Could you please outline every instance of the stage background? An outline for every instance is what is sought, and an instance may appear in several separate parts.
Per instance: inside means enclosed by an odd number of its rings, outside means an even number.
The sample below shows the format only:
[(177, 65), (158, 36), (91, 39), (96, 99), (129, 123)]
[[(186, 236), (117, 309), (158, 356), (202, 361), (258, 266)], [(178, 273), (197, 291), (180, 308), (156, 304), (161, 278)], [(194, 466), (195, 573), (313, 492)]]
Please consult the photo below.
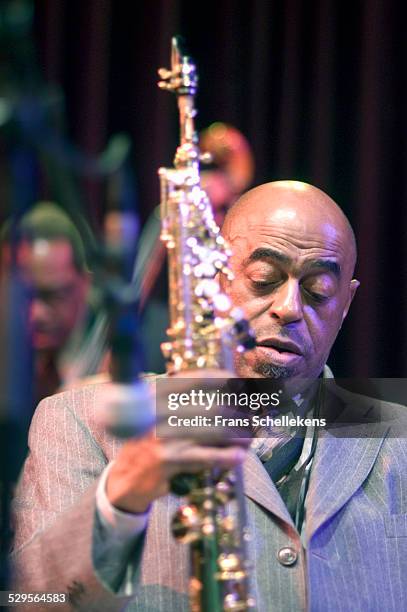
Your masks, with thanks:
[[(66, 96), (68, 131), (72, 139), (86, 151), (96, 153), (103, 148), (109, 135), (120, 130), (129, 133), (134, 143), (134, 161), (140, 211), (144, 221), (159, 199), (157, 167), (171, 163), (177, 142), (177, 115), (173, 97), (158, 90), (156, 68), (169, 65), (170, 36), (174, 33), (184, 34), (200, 72), (199, 129), (216, 120), (228, 122), (239, 128), (252, 144), (256, 160), (255, 184), (276, 179), (291, 178), (311, 182), (329, 193), (343, 207), (355, 229), (359, 246), (357, 276), (362, 283), (330, 362), (338, 376), (407, 376), (406, 272), (407, 252), (406, 172), (407, 168), (406, 132), (407, 128), (407, 38), (405, 34), (405, 2), (392, 0), (371, 0), (348, 2), (328, 0), (181, 1), (39, 0), (35, 2), (35, 41), (43, 77), (61, 85)], [(85, 185), (89, 217), (96, 228), (104, 214), (104, 203), (100, 188), (88, 181)]]

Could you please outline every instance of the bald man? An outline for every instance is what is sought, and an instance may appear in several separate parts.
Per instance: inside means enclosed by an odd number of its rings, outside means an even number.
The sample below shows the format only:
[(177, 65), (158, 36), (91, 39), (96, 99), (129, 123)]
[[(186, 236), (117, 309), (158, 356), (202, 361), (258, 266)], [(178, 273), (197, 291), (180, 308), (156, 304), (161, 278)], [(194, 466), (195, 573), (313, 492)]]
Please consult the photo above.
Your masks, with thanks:
[(359, 284), (357, 280), (352, 279), (356, 260), (356, 246), (353, 231), (346, 217), (332, 199), (315, 187), (295, 181), (278, 181), (255, 188), (242, 197), (227, 215), (222, 231), (232, 250), (231, 264), (235, 277), (232, 281), (222, 280), (222, 287), (230, 296), (235, 304), (243, 307), (256, 333), (257, 345), (255, 350), (237, 356), (236, 370), (241, 377), (316, 378), (321, 372)]
[[(251, 538), (248, 544), (252, 587), (258, 611), (374, 611), (407, 609), (407, 491), (407, 454), (405, 441), (377, 423), (358, 423), (349, 435), (307, 428), (305, 436), (287, 435), (283, 440), (256, 438), (248, 452), (234, 441), (222, 448), (204, 445), (196, 432), (194, 440), (157, 439), (151, 434), (122, 443), (108, 434), (101, 424), (97, 411), (109, 391), (109, 384), (89, 386), (45, 400), (36, 411), (30, 438), (31, 450), (15, 502), (17, 523), (15, 565), (18, 589), (62, 593), (76, 610), (116, 610), (171, 611), (188, 610), (188, 547), (175, 543), (170, 532), (170, 521), (180, 501), (169, 493), (169, 480), (178, 473), (202, 471), (215, 465), (227, 468), (243, 463), (247, 508)], [(315, 379), (332, 375), (325, 363), (359, 283), (352, 278), (356, 256), (355, 240), (350, 225), (338, 206), (317, 188), (291, 180), (265, 184), (244, 195), (229, 212), (222, 231), (231, 244), (233, 280), (219, 279), (235, 304), (243, 307), (257, 335), (256, 348), (235, 358), (237, 375), (259, 379), (275, 379), (292, 393), (291, 409), (314, 415), (319, 400), (310, 390)], [(356, 397), (345, 391), (340, 396), (341, 411), (353, 406)], [(368, 400), (367, 413), (376, 412), (375, 400)], [(393, 405), (391, 410), (401, 415), (401, 409)]]

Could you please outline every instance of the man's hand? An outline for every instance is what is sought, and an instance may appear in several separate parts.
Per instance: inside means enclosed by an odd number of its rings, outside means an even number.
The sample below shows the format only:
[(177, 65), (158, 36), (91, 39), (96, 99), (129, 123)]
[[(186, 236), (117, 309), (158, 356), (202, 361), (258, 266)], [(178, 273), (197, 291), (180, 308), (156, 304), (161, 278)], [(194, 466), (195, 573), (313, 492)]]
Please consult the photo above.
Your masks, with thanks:
[[(160, 438), (151, 432), (141, 438), (128, 441), (122, 447), (108, 475), (106, 487), (106, 494), (111, 504), (121, 510), (133, 513), (144, 513), (155, 499), (165, 495), (169, 492), (171, 478), (180, 473), (195, 473), (215, 467), (229, 469), (244, 461), (249, 439), (222, 439), (214, 431), (211, 443), (214, 446), (208, 446), (208, 433), (196, 428), (185, 440), (176, 435), (172, 438), (167, 435)], [(235, 376), (230, 372), (221, 370), (198, 370), (183, 372), (171, 378), (173, 382), (172, 391), (175, 387), (180, 392), (186, 391), (200, 380), (208, 387), (208, 381), (213, 378), (217, 388), (216, 379), (228, 379)], [(157, 397), (157, 412), (161, 411), (158, 405), (162, 400)], [(189, 383), (187, 379), (193, 379)]]
[(133, 513), (142, 513), (147, 510), (151, 502), (169, 492), (171, 478), (180, 473), (195, 473), (215, 466), (227, 469), (231, 468), (243, 461), (246, 453), (245, 448), (236, 445), (224, 448), (216, 448), (198, 445), (192, 440), (180, 440), (158, 439), (151, 433), (142, 439), (128, 441), (121, 449), (109, 473), (106, 488), (106, 494), (111, 504), (120, 510)]

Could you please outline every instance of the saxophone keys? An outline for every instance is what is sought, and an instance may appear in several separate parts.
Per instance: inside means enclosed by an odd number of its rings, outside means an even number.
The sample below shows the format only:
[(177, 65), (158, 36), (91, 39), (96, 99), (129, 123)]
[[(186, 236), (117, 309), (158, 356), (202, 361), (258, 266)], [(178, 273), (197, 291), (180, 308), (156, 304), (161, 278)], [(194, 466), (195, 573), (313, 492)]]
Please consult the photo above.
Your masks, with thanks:
[(179, 508), (172, 520), (172, 532), (174, 536), (178, 541), (189, 544), (200, 540), (202, 523), (200, 514), (197, 507), (193, 505), (184, 505)]
[(157, 71), (160, 78), (160, 79), (164, 80), (168, 80), (172, 75), (173, 74), (171, 70), (164, 68), (159, 68), (158, 71)]
[(241, 566), (241, 561), (239, 555), (235, 553), (222, 553), (218, 558), (218, 566), (220, 571), (216, 573), (216, 578), (220, 581), (231, 581), (239, 583), (243, 581), (247, 578), (248, 574)]
[(200, 154), (199, 159), (201, 163), (205, 165), (213, 162), (213, 156), (211, 153), (207, 152), (204, 152)]
[(249, 597), (248, 599), (243, 598), (237, 593), (228, 593), (224, 599), (223, 606), (223, 612), (247, 612), (255, 609), (255, 603), (254, 599)]

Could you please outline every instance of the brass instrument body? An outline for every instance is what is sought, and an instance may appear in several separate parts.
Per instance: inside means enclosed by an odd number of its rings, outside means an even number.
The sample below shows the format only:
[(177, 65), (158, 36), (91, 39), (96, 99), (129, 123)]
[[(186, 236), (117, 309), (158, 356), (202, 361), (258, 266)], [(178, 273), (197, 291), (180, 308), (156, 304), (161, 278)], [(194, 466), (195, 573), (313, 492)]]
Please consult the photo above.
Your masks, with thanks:
[[(178, 38), (173, 38), (172, 43), (171, 70), (159, 69), (160, 87), (176, 94), (180, 119), (180, 144), (176, 152), (173, 168), (160, 168), (162, 233), (161, 238), (166, 244), (168, 254), (170, 327), (168, 331), (169, 341), (162, 345), (168, 372), (173, 373), (191, 369), (212, 368), (233, 369), (233, 351), (252, 348), (254, 339), (240, 309), (233, 308), (228, 297), (222, 293), (215, 277), (220, 272), (232, 279), (228, 263), (230, 252), (215, 222), (209, 199), (201, 187), (199, 170), (202, 157), (199, 151), (194, 123), (196, 112), (194, 102), (198, 82), (196, 68), (190, 58), (180, 53)], [(196, 476), (186, 504), (180, 508), (173, 521), (173, 532), (176, 538), (190, 545), (191, 559), (190, 600), (193, 612), (253, 611), (254, 603), (249, 594), (248, 565), (245, 552), (247, 533), (241, 474), (240, 470), (221, 472), (215, 468)]]
[[(197, 86), (196, 68), (187, 56), (181, 56), (177, 44), (173, 41), (172, 60), (172, 71), (160, 69), (159, 75), (166, 80), (159, 82), (160, 87), (176, 93), (180, 119), (180, 144), (176, 152), (173, 168), (160, 168), (159, 173), (161, 188), (161, 240), (166, 243), (168, 258), (169, 282), (169, 304), (170, 326), (167, 332), (170, 340), (161, 347), (168, 364), (168, 372), (175, 372), (193, 368), (232, 367), (232, 349), (227, 356), (224, 349), (228, 342), (221, 341), (222, 330), (230, 326), (232, 310), (230, 302), (226, 296), (221, 293), (215, 277), (218, 272), (231, 276), (227, 263), (230, 254), (215, 222), (209, 199), (200, 185), (199, 163), (200, 157), (194, 123), (196, 113), (194, 102)], [(234, 309), (233, 316), (239, 318), (238, 310)]]

